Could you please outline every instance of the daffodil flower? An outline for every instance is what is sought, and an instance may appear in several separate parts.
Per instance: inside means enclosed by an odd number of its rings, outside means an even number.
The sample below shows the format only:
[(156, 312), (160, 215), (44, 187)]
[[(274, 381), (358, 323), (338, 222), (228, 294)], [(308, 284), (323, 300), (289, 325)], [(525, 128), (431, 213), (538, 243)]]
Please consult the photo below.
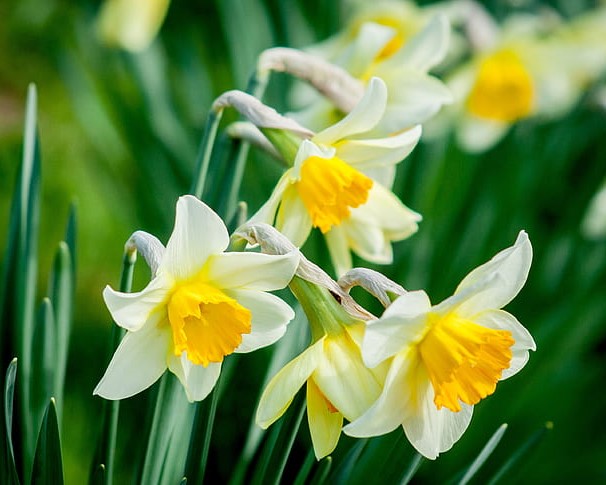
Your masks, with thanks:
[(370, 369), (365, 366), (362, 359), (361, 346), (365, 322), (348, 314), (327, 289), (310, 283), (296, 276), (290, 285), (305, 311), (310, 324), (313, 343), (302, 353), (286, 365), (271, 379), (261, 397), (255, 419), (261, 427), (267, 428), (282, 416), (302, 386), (306, 384), (307, 415), (315, 456), (320, 459), (330, 454), (336, 447), (340, 436), (344, 418), (351, 421), (362, 415), (380, 395), (386, 369), (385, 365)]
[(416, 232), (420, 216), (406, 207), (389, 189), (393, 183), (395, 165), (408, 155), (418, 141), (421, 131), (420, 125), (393, 136), (379, 138), (363, 137), (381, 121), (386, 106), (387, 92), (385, 84), (378, 78), (373, 78), (362, 99), (343, 120), (301, 142), (293, 153), (294, 165), (284, 173), (269, 199), (251, 219), (272, 224), (298, 247), (304, 243), (313, 227), (319, 228), (324, 235), (337, 273), (341, 274), (352, 266), (350, 249), (368, 261), (386, 264), (392, 261), (391, 242), (401, 240)]
[(176, 375), (183, 385), (190, 401), (197, 401), (205, 398), (213, 388), (219, 376), (223, 359), (233, 352), (248, 352), (271, 344), (283, 336), (287, 324), (294, 316), (292, 309), (279, 298), (266, 292), (286, 287), (298, 265), (298, 252), (277, 256), (255, 253), (224, 252), (229, 242), (227, 230), (220, 218), (207, 206), (192, 196), (183, 196), (177, 203), (175, 226), (166, 248), (153, 236), (138, 231), (133, 237), (143, 250), (153, 273), (153, 280), (139, 293), (120, 293), (107, 286), (103, 293), (106, 304), (116, 323), (127, 331), (94, 393), (108, 399), (123, 399), (138, 393), (149, 387), (168, 369)]
[[(410, 37), (407, 29), (393, 23), (386, 17), (376, 17), (384, 23), (368, 22), (357, 25), (354, 31), (320, 47), (307, 49), (311, 58), (318, 57), (328, 62), (310, 67), (297, 68), (298, 63), (312, 64), (311, 60), (303, 59), (303, 55), (293, 50), (271, 49), (261, 55), (258, 64), (259, 76), (263, 77), (268, 70), (287, 71), (306, 80), (329, 99), (319, 98), (306, 90), (300, 89), (293, 92), (293, 105), (306, 107), (288, 114), (303, 125), (316, 130), (321, 130), (342, 118), (343, 114), (336, 111), (349, 112), (363, 96), (364, 88), (373, 77), (380, 77), (385, 82), (388, 94), (386, 107), (382, 117), (373, 128), (374, 135), (381, 136), (398, 133), (430, 118), (444, 105), (453, 101), (450, 92), (440, 80), (428, 74), (429, 70), (441, 62), (448, 51), (449, 25), (445, 15), (437, 15), (426, 23), (425, 27)], [(353, 78), (347, 83), (342, 72), (335, 72), (332, 62)]]
[[(431, 138), (433, 134), (440, 134), (448, 127), (453, 126), (459, 144), (469, 152), (483, 152), (498, 143), (508, 132), (513, 124), (531, 117), (550, 118), (564, 114), (574, 103), (583, 91), (585, 85), (574, 79), (578, 75), (582, 49), (572, 49), (563, 42), (544, 32), (546, 23), (541, 17), (513, 16), (500, 28), (487, 16), (481, 16), (483, 23), (489, 23), (491, 28), (483, 29), (486, 33), (470, 59), (445, 79), (454, 97), (453, 104), (441, 112), (436, 119), (431, 119), (426, 135)], [(592, 62), (581, 61), (588, 65)]]
[(437, 305), (432, 306), (424, 291), (412, 291), (401, 296), (390, 305), (379, 320), (368, 322), (362, 346), (363, 361), (370, 367), (390, 361), (390, 366), (381, 396), (365, 414), (343, 429), (349, 435), (359, 437), (374, 436), (389, 432), (401, 425), (413, 446), (427, 458), (434, 459), (442, 452), (447, 451), (461, 436), (470, 422), (474, 405), (494, 392), (498, 381), (515, 375), (528, 362), (529, 350), (536, 350), (533, 338), (514, 316), (500, 309), (516, 296), (526, 281), (532, 258), (532, 248), (525, 232), (521, 232), (514, 245), (500, 252), (488, 262), (469, 273), (462, 281), (453, 295)]

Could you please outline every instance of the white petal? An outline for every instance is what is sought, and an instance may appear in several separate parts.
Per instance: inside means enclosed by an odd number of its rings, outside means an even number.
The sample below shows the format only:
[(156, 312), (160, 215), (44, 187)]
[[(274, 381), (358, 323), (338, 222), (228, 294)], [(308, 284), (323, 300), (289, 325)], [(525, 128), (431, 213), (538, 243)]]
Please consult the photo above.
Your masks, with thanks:
[(271, 380), (265, 389), (260, 399), (256, 416), (256, 421), (258, 425), (265, 429), (282, 416), (292, 401), (297, 392), (312, 374), (316, 367), (322, 354), (324, 338), (320, 340), (311, 346), (281, 369)]
[(180, 279), (187, 279), (200, 271), (209, 256), (223, 252), (229, 244), (229, 238), (227, 230), (221, 218), (208, 206), (194, 197), (189, 195), (178, 198), (175, 225), (167, 246), (165, 256), (159, 271), (165, 271)]
[(370, 367), (374, 367), (386, 359), (404, 350), (417, 341), (423, 334), (427, 320), (427, 313), (431, 307), (429, 299), (424, 291), (411, 291), (397, 298), (387, 309), (379, 320), (368, 322), (362, 347), (362, 353), (365, 364)]
[(166, 369), (171, 336), (167, 327), (159, 328), (155, 323), (148, 325), (137, 332), (127, 332), (113, 356), (103, 377), (96, 387), (93, 393), (107, 399), (116, 400), (130, 397), (146, 389), (156, 382)]
[(250, 310), (252, 314), (251, 333), (243, 335), (243, 339), (241, 343), (235, 351), (238, 353), (246, 353), (271, 344), (283, 336), (286, 330), (286, 326), (295, 316), (294, 312), (290, 306), (275, 295), (258, 291), (248, 290), (230, 290), (225, 293), (237, 300), (241, 305)]
[(111, 287), (106, 286), (103, 292), (103, 298), (114, 320), (119, 326), (131, 331), (138, 331), (146, 322), (149, 318), (152, 312), (162, 305), (163, 305), (172, 284), (165, 276), (161, 275), (152, 280), (142, 291), (134, 293), (124, 293), (115, 291)]
[(395, 194), (378, 183), (374, 183), (369, 193), (368, 199), (366, 203), (356, 208), (352, 209), (350, 219), (358, 224), (376, 226), (385, 232), (387, 238), (391, 241), (397, 241), (405, 238), (415, 233), (418, 229), (417, 223), (422, 219), (421, 215), (411, 210), (403, 204)]
[(395, 65), (402, 64), (415, 68), (421, 71), (426, 72), (433, 67), (440, 63), (444, 58), (448, 50), (450, 34), (450, 26), (447, 17), (441, 13), (433, 17), (422, 31), (417, 34), (409, 41), (404, 46), (400, 52), (392, 57), (389, 62)]
[(473, 153), (480, 153), (489, 149), (498, 143), (507, 133), (511, 126), (511, 123), (481, 118), (468, 114), (465, 116), (460, 116), (456, 133), (458, 143), (467, 151)]
[(343, 417), (341, 413), (335, 412), (329, 408), (325, 398), (312, 379), (307, 380), (307, 406), (308, 422), (315, 455), (318, 460), (330, 454), (336, 448), (341, 432)]
[(360, 27), (358, 33), (353, 43), (351, 56), (347, 59), (342, 60), (347, 70), (355, 77), (359, 78), (367, 76), (369, 69), (371, 69), (376, 58), (385, 47), (397, 33), (395, 29), (373, 22), (365, 22)]
[(344, 427), (343, 430), (347, 435), (355, 437), (371, 437), (389, 433), (401, 425), (404, 418), (409, 412), (410, 403), (409, 380), (410, 368), (418, 365), (410, 353), (402, 352), (394, 357), (388, 372), (381, 395), (373, 405), (360, 417)]
[(319, 133), (312, 138), (312, 142), (328, 145), (350, 136), (370, 131), (380, 120), (384, 112), (387, 100), (387, 89), (384, 82), (379, 78), (372, 78), (367, 88), (363, 97), (353, 110), (344, 118), (337, 123)]
[(266, 291), (271, 291), (284, 288), (291, 280), (297, 268), (299, 260), (299, 251), (293, 251), (284, 255), (272, 255), (260, 253), (232, 252), (211, 256), (207, 264), (207, 277), (217, 287), (226, 289), (237, 288)]
[(512, 348), (512, 360), (508, 369), (504, 370), (502, 375), (501, 380), (508, 378), (515, 374), (522, 369), (529, 359), (529, 354), (528, 350), (536, 350), (536, 345), (531, 335), (525, 327), (512, 315), (502, 310), (487, 310), (473, 317), (473, 321), (478, 324), (493, 329), (510, 331), (515, 342)]
[(381, 228), (373, 225), (368, 225), (363, 222), (361, 223), (352, 217), (341, 224), (347, 235), (348, 242), (354, 252), (364, 259), (379, 264), (388, 264), (392, 262), (393, 256), (390, 243), (386, 240), (385, 235)]
[(416, 145), (421, 135), (422, 130), (420, 125), (419, 125), (395, 135), (383, 138), (344, 140), (336, 146), (336, 156), (344, 160), (352, 166), (361, 171), (371, 168), (396, 164), (403, 160), (412, 150)]
[(398, 132), (404, 128), (410, 127), (419, 123), (424, 123), (437, 113), (443, 105), (451, 103), (453, 99), (450, 91), (442, 82), (431, 76), (419, 72), (401, 69), (397, 80), (393, 72), (394, 81), (391, 85), (389, 79), (385, 80), (390, 90), (387, 107), (384, 115), (379, 124), (374, 130), (380, 133), (393, 133)]
[[(459, 306), (458, 311), (464, 315), (473, 315), (485, 309), (498, 309), (508, 304), (519, 292), (525, 283), (529, 272), (532, 259), (532, 248), (526, 232), (521, 231), (518, 236), (514, 245), (500, 252), (489, 261), (470, 272), (462, 281), (455, 291), (455, 295), (475, 286), (480, 285), (479, 291)], [(486, 283), (482, 289), (482, 282)]]
[(335, 272), (339, 276), (340, 276), (352, 268), (352, 259), (347, 239), (346, 233), (341, 225), (337, 226), (334, 226), (324, 235)]
[(313, 373), (312, 377), (318, 387), (324, 395), (345, 418), (351, 421), (363, 414), (381, 394), (381, 385), (373, 373), (364, 365), (359, 348), (346, 333), (341, 336), (327, 337), (324, 342), (324, 352), (319, 360), (319, 364)]
[(462, 403), (462, 410), (458, 412), (453, 412), (446, 408), (438, 410), (434, 402), (434, 393), (433, 388), (424, 369), (420, 368), (417, 372), (416, 380), (417, 386), (415, 395), (419, 398), (414, 412), (408, 415), (403, 422), (403, 428), (408, 439), (418, 452), (427, 458), (434, 459), (441, 453), (449, 450), (462, 435), (469, 425), (474, 407)]
[(168, 362), (169, 368), (179, 379), (185, 390), (189, 402), (200, 401), (206, 398), (213, 389), (218, 379), (221, 369), (221, 363), (211, 363), (206, 367), (194, 364), (187, 359), (186, 352), (183, 352), (180, 357), (172, 355)]
[(274, 225), (275, 215), (285, 190), (292, 182), (291, 178), (292, 176), (292, 169), (288, 169), (279, 180), (270, 197), (256, 213), (250, 218), (249, 222), (261, 222)]
[(331, 147), (321, 146), (309, 140), (303, 140), (297, 152), (292, 171), (291, 178), (292, 182), (300, 180), (300, 171), (303, 164), (309, 157), (332, 158), (335, 154), (335, 148)]
[(284, 192), (282, 200), (277, 216), (275, 226), (285, 236), (296, 246), (300, 247), (304, 244), (312, 229), (312, 220), (306, 208), (295, 187), (291, 186)]

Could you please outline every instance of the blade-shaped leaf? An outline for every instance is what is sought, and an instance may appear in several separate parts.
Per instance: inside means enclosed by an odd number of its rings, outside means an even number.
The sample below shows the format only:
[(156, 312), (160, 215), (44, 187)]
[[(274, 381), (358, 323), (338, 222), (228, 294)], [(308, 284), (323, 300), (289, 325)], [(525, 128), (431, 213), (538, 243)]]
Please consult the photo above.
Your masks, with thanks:
[(460, 482), (460, 485), (463, 485), (467, 484), (489, 457), (501, 440), (507, 428), (507, 424), (503, 423), (494, 433), (481, 451), (480, 453), (469, 467)]
[(32, 485), (61, 485), (64, 483), (62, 457), (55, 403), (54, 399), (51, 398), (46, 410), (39, 433), (34, 457), (31, 481)]
[(9, 365), (6, 374), (4, 390), (4, 428), (6, 432), (6, 468), (3, 472), (2, 476), (3, 480), (10, 484), (19, 484), (18, 476), (15, 463), (14, 448), (12, 438), (13, 410), (14, 391), (17, 369), (17, 360), (15, 357)]

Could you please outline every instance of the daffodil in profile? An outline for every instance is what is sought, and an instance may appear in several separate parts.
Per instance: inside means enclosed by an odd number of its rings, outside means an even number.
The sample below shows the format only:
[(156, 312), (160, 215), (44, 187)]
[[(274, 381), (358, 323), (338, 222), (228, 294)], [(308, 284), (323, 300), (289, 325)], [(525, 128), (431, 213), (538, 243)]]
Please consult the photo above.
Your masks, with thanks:
[(386, 369), (385, 365), (370, 369), (363, 364), (361, 349), (365, 320), (350, 316), (328, 290), (295, 276), (290, 286), (307, 314), (313, 341), (307, 349), (283, 367), (270, 381), (262, 394), (257, 410), (256, 421), (262, 428), (267, 428), (283, 415), (302, 386), (306, 385), (307, 414), (314, 452), (317, 460), (327, 456), (334, 450), (340, 437), (344, 418), (351, 421), (362, 415), (379, 396)]
[(500, 252), (488, 262), (469, 273), (458, 286), (454, 295), (433, 307), (424, 291), (413, 291), (402, 295), (391, 304), (379, 320), (368, 322), (362, 346), (363, 361), (371, 368), (386, 361), (391, 363), (381, 396), (365, 414), (343, 429), (349, 435), (359, 437), (375, 436), (389, 432), (401, 425), (408, 439), (417, 450), (427, 458), (434, 459), (442, 452), (449, 450), (469, 425), (474, 405), (495, 391), (498, 381), (508, 378), (520, 371), (528, 361), (529, 350), (535, 350), (535, 342), (530, 334), (513, 315), (501, 309), (516, 296), (526, 281), (532, 258), (531, 244), (525, 232), (521, 232), (514, 245)]
[(251, 219), (272, 224), (297, 246), (303, 245), (313, 228), (318, 228), (324, 235), (337, 273), (341, 274), (352, 267), (351, 250), (368, 261), (385, 264), (392, 262), (391, 242), (401, 240), (416, 232), (420, 216), (405, 206), (391, 191), (396, 165), (414, 148), (421, 134), (420, 125), (389, 137), (366, 136), (380, 121), (385, 111), (388, 89), (380, 78), (373, 78), (360, 102), (344, 119), (311, 137), (302, 139), (290, 136), (287, 130), (261, 129), (292, 166), (281, 177), (269, 199)]
[(166, 248), (152, 235), (138, 231), (128, 241), (142, 252), (152, 269), (153, 280), (139, 293), (120, 293), (107, 286), (103, 294), (107, 306), (115, 322), (127, 331), (94, 393), (108, 399), (123, 399), (138, 393), (149, 387), (168, 369), (176, 375), (183, 385), (190, 401), (203, 400), (213, 388), (218, 378), (224, 358), (234, 352), (249, 352), (272, 343), (281, 337), (294, 314), (291, 308), (279, 298), (267, 292), (285, 287), (292, 278), (298, 264), (298, 253), (294, 251), (285, 255), (277, 256), (255, 253), (225, 252), (229, 242), (227, 229), (219, 217), (207, 206), (192, 196), (183, 196), (177, 203), (175, 226)]

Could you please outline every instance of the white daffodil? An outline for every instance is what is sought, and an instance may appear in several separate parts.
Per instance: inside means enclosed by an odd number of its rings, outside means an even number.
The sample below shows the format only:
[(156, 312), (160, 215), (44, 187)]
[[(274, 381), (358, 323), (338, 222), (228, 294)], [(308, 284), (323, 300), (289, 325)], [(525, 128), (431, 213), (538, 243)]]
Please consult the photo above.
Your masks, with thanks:
[(136, 232), (131, 241), (140, 247), (152, 269), (154, 279), (139, 293), (120, 293), (107, 286), (104, 291), (105, 302), (116, 323), (127, 331), (94, 393), (108, 399), (123, 399), (138, 393), (149, 387), (168, 369), (176, 375), (183, 385), (190, 401), (197, 401), (205, 398), (213, 388), (218, 378), (224, 357), (234, 352), (248, 352), (271, 344), (283, 335), (287, 324), (294, 316), (292, 309), (278, 297), (265, 292), (285, 287), (295, 273), (299, 257), (297, 252), (279, 256), (254, 253), (224, 252), (229, 242), (227, 230), (220, 218), (207, 206), (192, 196), (183, 196), (177, 203), (175, 226), (166, 248), (152, 235)]
[[(366, 139), (365, 134), (377, 126), (384, 114), (387, 96), (387, 88), (381, 79), (373, 78), (361, 101), (343, 120), (299, 143), (294, 159), (294, 165), (284, 173), (269, 199), (251, 220), (272, 224), (298, 247), (304, 243), (313, 227), (319, 228), (325, 236), (336, 271), (339, 275), (352, 267), (350, 249), (368, 261), (386, 264), (392, 261), (391, 242), (401, 240), (416, 232), (420, 216), (406, 207), (389, 189), (393, 183), (396, 164), (409, 154), (418, 141), (421, 131), (420, 125), (391, 137)], [(265, 131), (279, 150), (279, 133)]]
[(97, 29), (102, 40), (108, 44), (117, 46), (129, 51), (136, 52), (144, 50), (152, 41), (157, 34), (163, 22), (170, 4), (170, 0), (106, 0), (102, 7), (97, 20)]
[(442, 134), (444, 130), (453, 127), (459, 144), (468, 152), (483, 152), (498, 143), (516, 122), (533, 117), (550, 118), (562, 115), (573, 105), (584, 89), (575, 78), (578, 63), (572, 50), (562, 42), (547, 34), (554, 29), (540, 17), (516, 16), (511, 18), (500, 28), (487, 17), (481, 18), (492, 27), (483, 29), (486, 34), (476, 46), (471, 59), (450, 75), (446, 80), (455, 100), (453, 104), (441, 112), (436, 119), (431, 120), (426, 134), (431, 139), (433, 135)]
[(361, 345), (365, 322), (349, 315), (326, 288), (319, 287), (295, 276), (290, 286), (307, 314), (312, 334), (312, 345), (285, 366), (271, 379), (260, 399), (256, 419), (260, 427), (267, 428), (282, 416), (301, 387), (306, 383), (306, 393), (308, 421), (315, 455), (318, 460), (331, 453), (337, 445), (340, 436), (344, 418), (351, 421), (362, 415), (380, 395), (387, 367), (382, 365), (369, 370), (362, 361)]
[[(441, 62), (446, 55), (449, 43), (449, 23), (444, 15), (437, 15), (428, 21), (424, 16), (423, 21), (416, 19), (414, 27), (400, 15), (391, 16), (389, 11), (372, 15), (373, 21), (356, 20), (346, 32), (316, 47), (309, 47), (308, 52), (342, 68), (358, 82), (363, 89), (351, 90), (352, 108), (359, 100), (364, 88), (373, 77), (380, 77), (385, 82), (388, 94), (386, 108), (381, 120), (372, 128), (375, 135), (393, 134), (425, 121), (435, 114), (442, 106), (453, 101), (450, 92), (440, 80), (428, 74), (429, 70)], [(319, 131), (344, 116), (332, 106), (334, 99), (328, 100), (315, 96), (305, 89), (293, 92), (294, 104), (306, 108), (288, 114), (304, 125)], [(321, 93), (331, 94), (322, 84), (330, 85), (335, 77), (328, 74), (315, 80), (308, 79)], [(269, 68), (280, 69), (274, 65), (264, 66), (263, 54), (259, 63), (259, 69)], [(347, 113), (347, 106), (340, 102), (336, 106)], [(339, 102), (345, 95), (341, 92), (337, 92)]]
[(525, 232), (521, 232), (513, 246), (500, 252), (488, 262), (469, 273), (462, 281), (452, 297), (433, 307), (424, 291), (415, 291), (404, 294), (392, 303), (379, 320), (368, 322), (362, 348), (364, 361), (370, 368), (388, 359), (390, 367), (381, 396), (365, 414), (343, 429), (350, 436), (363, 437), (384, 434), (402, 425), (407, 437), (415, 448), (427, 458), (434, 459), (442, 452), (447, 451), (461, 436), (469, 424), (474, 404), (494, 392), (498, 381), (514, 375), (526, 364), (530, 350), (536, 350), (533, 338), (514, 316), (500, 309), (516, 296), (526, 281), (532, 258), (532, 248)]

